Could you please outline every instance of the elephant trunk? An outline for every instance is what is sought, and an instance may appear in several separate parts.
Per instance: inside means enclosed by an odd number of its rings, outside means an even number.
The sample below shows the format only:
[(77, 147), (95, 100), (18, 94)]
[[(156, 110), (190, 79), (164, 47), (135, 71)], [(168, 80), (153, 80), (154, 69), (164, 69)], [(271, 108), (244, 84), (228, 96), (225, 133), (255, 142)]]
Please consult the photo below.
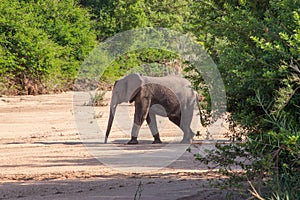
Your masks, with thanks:
[(106, 132), (105, 139), (104, 143), (107, 143), (108, 136), (109, 136), (112, 125), (113, 122), (116, 109), (117, 104), (116, 106), (116, 104), (111, 104), (110, 109), (109, 119), (108, 121), (107, 128)]

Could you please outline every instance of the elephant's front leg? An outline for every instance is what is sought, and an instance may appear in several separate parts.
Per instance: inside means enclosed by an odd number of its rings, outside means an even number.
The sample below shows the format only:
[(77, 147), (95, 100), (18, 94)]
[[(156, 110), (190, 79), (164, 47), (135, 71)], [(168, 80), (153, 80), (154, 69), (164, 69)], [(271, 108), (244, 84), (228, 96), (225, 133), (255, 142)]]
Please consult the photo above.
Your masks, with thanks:
[(131, 133), (131, 140), (127, 143), (130, 144), (138, 144), (138, 140), (137, 139), (139, 131), (141, 126), (145, 120), (149, 112), (150, 102), (151, 101), (147, 99), (143, 99), (143, 101), (142, 101), (139, 99), (135, 101), (135, 107), (134, 122)]
[(151, 113), (151, 108), (147, 117), (146, 120), (148, 124), (152, 134), (154, 138), (153, 144), (160, 144), (162, 143), (160, 139), (160, 136), (158, 131), (156, 119), (156, 115), (152, 112)]

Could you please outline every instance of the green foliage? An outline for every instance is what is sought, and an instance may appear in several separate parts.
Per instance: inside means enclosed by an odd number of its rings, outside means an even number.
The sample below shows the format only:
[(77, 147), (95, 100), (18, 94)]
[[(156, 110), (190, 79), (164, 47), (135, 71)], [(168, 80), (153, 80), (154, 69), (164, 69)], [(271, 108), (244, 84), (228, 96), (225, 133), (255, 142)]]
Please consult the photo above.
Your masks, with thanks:
[[(300, 81), (299, 64), (300, 58), (299, 37), (300, 23), (299, 19), (300, 9), (300, 2), (295, 0), (243, 1), (195, 1), (193, 5), (193, 21), (188, 28), (195, 33), (216, 62), (222, 74), (226, 89), (231, 124), (235, 131), (236, 139), (245, 138), (244, 142), (221, 146), (206, 160), (218, 163), (228, 174), (231, 170), (230, 166), (235, 165), (241, 166), (246, 170), (248, 178), (257, 182), (258, 180), (265, 181), (276, 197), (294, 199), (299, 199), (300, 194), (299, 187), (300, 167), (299, 163), (300, 153), (299, 145), (300, 117), (300, 94), (299, 87)], [(272, 194), (263, 194), (271, 198)]]
[(71, 82), (75, 77), (81, 62), (95, 43), (95, 38), (90, 26), (90, 21), (86, 20), (88, 13), (81, 8), (79, 8), (73, 0), (63, 1), (54, 1), (50, 0), (42, 1), (15, 1), (4, 0), (0, 6), (0, 40), (1, 48), (0, 66), (1, 64), (0, 75), (1, 79), (10, 81), (6, 84), (6, 88), (13, 87), (17, 93), (30, 93), (25, 89), (32, 86), (28, 86), (33, 84), (34, 93), (42, 93), (48, 90), (70, 89)]
[(136, 28), (151, 27), (159, 27), (170, 28), (179, 31), (183, 31), (188, 22), (190, 15), (190, 8), (191, 0), (128, 0), (122, 0), (118, 1), (106, 0), (103, 1), (95, 0), (82, 1), (80, 3), (84, 6), (89, 8), (94, 15), (96, 22), (95, 26), (97, 31), (98, 39), (103, 40), (116, 34), (116, 33)]
[[(95, 27), (97, 31), (98, 39), (101, 41), (120, 32), (137, 28), (152, 27), (160, 27), (171, 28), (182, 31), (189, 16), (189, 0), (181, 1), (178, 0), (174, 1), (166, 0), (162, 1), (152, 0), (108, 1), (100, 1), (95, 0), (91, 1), (81, 1), (82, 5), (86, 6), (92, 10), (96, 23)], [(169, 69), (166, 64), (174, 61), (175, 60), (180, 60), (177, 55), (164, 51), (153, 49), (147, 50), (133, 51), (126, 54), (117, 59), (110, 65), (108, 67), (101, 78), (101, 81), (111, 83), (128, 73), (134, 72), (138, 72), (150, 75), (164, 74), (162, 72)]]
[(234, 120), (242, 124), (247, 128), (255, 127), (259, 124), (264, 115), (256, 101), (255, 97), (258, 90), (263, 98), (271, 100), (287, 78), (292, 70), (288, 67), (292, 61), (297, 65), (299, 58), (299, 42), (297, 30), (299, 31), (299, 23), (295, 16), (299, 7), (299, 1), (284, 1), (280, 3), (273, 1), (262, 3), (266, 6), (260, 8), (260, 13), (256, 8), (255, 3), (246, 1), (241, 2), (223, 3), (219, 1), (202, 1), (194, 4), (197, 14), (192, 29), (204, 42), (205, 47), (207, 48), (217, 63), (227, 87), (226, 91), (228, 95), (228, 103), (229, 111), (233, 113)]
[[(225, 84), (228, 101), (229, 121), (235, 143), (217, 146), (217, 150), (207, 158), (198, 157), (200, 160), (217, 163), (225, 174), (232, 175), (230, 166), (238, 165), (245, 169), (247, 178), (258, 183), (262, 181), (273, 191), (262, 195), (273, 198), (299, 199), (299, 162), (300, 152), (299, 148), (300, 118), (300, 72), (299, 68), (300, 56), (300, 0), (241, 0), (237, 1), (213, 0), (118, 0), (78, 0), (68, 0), (64, 1), (52, 0), (3, 0), (0, 5), (0, 93), (25, 94), (33, 94), (70, 88), (85, 57), (89, 54), (89, 59), (94, 65), (84, 74), (78, 74), (93, 79), (95, 74), (101, 74), (97, 61), (104, 63), (110, 62), (104, 52), (88, 53), (95, 45), (97, 40), (101, 42), (118, 33), (131, 29), (149, 27), (163, 27), (173, 29), (177, 31), (193, 33), (198, 42), (203, 45), (218, 66)], [(199, 71), (174, 53), (162, 50), (133, 48), (113, 61), (103, 73), (101, 81), (111, 83), (126, 73), (137, 72), (158, 76), (168, 73), (176, 73), (173, 68), (179, 67), (192, 82), (196, 90), (201, 90), (204, 97), (203, 108), (211, 109), (209, 91)], [(121, 42), (113, 45), (115, 50), (126, 49)], [(103, 95), (99, 94), (96, 101), (102, 102)], [(241, 177), (233, 175), (234, 180), (239, 181)], [(97, 85), (97, 80), (92, 80), (92, 86)], [(143, 38), (142, 34), (131, 38)], [(165, 42), (156, 40), (160, 44)]]
[[(155, 0), (148, 1), (142, 0), (131, 0), (111, 1), (109, 0), (105, 1), (92, 0), (88, 1), (81, 1), (82, 5), (90, 8), (94, 15), (93, 17), (96, 21), (95, 28), (97, 32), (98, 40), (102, 41), (120, 32), (137, 28), (152, 27), (160, 27), (171, 28), (176, 30), (183, 31), (190, 14), (189, 6), (190, 0), (178, 0), (174, 1), (168, 0), (161, 1)], [(171, 54), (170, 52), (152, 49), (150, 50), (144, 50), (130, 52), (114, 61), (106, 70), (101, 78), (102, 81), (109, 82), (111, 83), (127, 73), (132, 72), (139, 72), (151, 75), (152, 72), (157, 71), (156, 74), (160, 73), (167, 68), (158, 70), (160, 66), (164, 67), (168, 63), (179, 59), (178, 55)], [(145, 66), (146, 63), (154, 63), (150, 65)], [(151, 67), (151, 73), (149, 70)]]
[(96, 90), (95, 95), (93, 96), (91, 96), (90, 102), (86, 105), (91, 106), (105, 106), (108, 104), (104, 102), (104, 98), (106, 93), (106, 91), (102, 91)]
[(160, 76), (169, 74), (176, 73), (173, 66), (167, 66), (168, 64), (171, 65), (172, 62), (178, 58), (178, 55), (174, 53), (162, 50), (156, 49), (149, 49), (145, 50), (141, 49), (143, 50), (133, 51), (128, 53), (118, 58), (112, 63), (108, 66), (101, 78), (101, 81), (110, 83), (111, 84), (118, 79), (126, 74), (133, 73), (140, 73), (145, 75), (154, 76)]
[[(71, 88), (73, 81), (82, 62), (95, 45), (97, 36), (98, 40), (102, 41), (122, 31), (150, 26), (159, 26), (173, 28), (177, 30), (183, 30), (189, 16), (189, 0), (183, 1), (176, 0), (152, 1), (136, 0), (124, 1), (98, 0), (78, 1), (82, 7), (78, 6), (76, 0), (59, 1), (45, 0), (47, 1), (36, 0), (12, 1), (6, 0), (0, 5), (0, 22), (1, 26), (0, 31), (0, 62), (1, 66), (0, 73), (0, 85), (1, 93), (26, 94), (44, 93), (45, 92)], [(179, 59), (169, 52), (152, 49), (138, 52), (133, 51), (117, 59), (106, 70), (102, 79), (108, 82), (112, 82), (127, 73), (138, 71), (150, 74), (149, 69), (153, 68), (155, 74), (159, 73), (160, 66), (164, 66), (169, 63)], [(154, 63), (146, 67), (144, 63)]]

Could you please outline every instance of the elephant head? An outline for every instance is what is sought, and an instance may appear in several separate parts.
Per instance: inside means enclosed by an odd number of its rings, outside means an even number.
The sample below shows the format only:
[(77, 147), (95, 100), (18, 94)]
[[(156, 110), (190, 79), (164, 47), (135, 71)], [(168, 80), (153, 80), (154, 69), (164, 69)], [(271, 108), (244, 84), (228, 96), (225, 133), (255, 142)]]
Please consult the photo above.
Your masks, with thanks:
[(104, 144), (108, 142), (107, 141), (112, 125), (114, 118), (115, 112), (118, 104), (125, 102), (132, 102), (136, 94), (137, 94), (143, 83), (143, 80), (140, 74), (131, 74), (121, 79), (116, 81), (113, 88), (111, 101), (110, 106), (110, 111), (105, 138)]

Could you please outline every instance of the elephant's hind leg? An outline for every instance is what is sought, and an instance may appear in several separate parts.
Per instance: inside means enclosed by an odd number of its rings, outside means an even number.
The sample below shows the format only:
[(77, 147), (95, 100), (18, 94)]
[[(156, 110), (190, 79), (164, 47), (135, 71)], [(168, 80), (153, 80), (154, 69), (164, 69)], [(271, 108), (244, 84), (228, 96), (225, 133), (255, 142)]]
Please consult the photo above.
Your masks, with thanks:
[(183, 139), (182, 139), (181, 143), (191, 143), (192, 137), (193, 139), (194, 134), (190, 128), (191, 121), (190, 116), (181, 116), (181, 114), (179, 114), (177, 115), (169, 116), (169, 120), (173, 122), (175, 124), (183, 131), (184, 135)]
[(184, 136), (181, 142), (182, 143), (191, 143), (193, 138), (195, 134), (194, 133), (191, 129), (190, 127), (192, 120), (193, 114), (193, 110), (187, 110), (189, 111), (185, 111), (182, 116), (182, 119), (180, 127), (184, 133)]
[(168, 117), (171, 122), (172, 122), (179, 127), (180, 127), (181, 118), (180, 114), (178, 115), (170, 116)]

